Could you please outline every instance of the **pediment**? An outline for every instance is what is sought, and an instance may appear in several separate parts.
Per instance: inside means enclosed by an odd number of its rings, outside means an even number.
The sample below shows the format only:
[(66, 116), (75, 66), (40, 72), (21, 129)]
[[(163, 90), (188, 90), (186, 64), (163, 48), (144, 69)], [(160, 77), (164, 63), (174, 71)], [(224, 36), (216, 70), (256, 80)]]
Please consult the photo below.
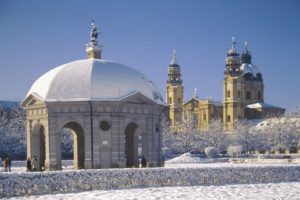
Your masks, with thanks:
[(129, 103), (144, 104), (153, 105), (157, 104), (157, 103), (153, 101), (141, 93), (140, 92), (137, 92), (133, 93), (127, 96), (120, 100), (120, 102), (125, 103)]
[(35, 106), (44, 105), (45, 103), (42, 98), (38, 97), (37, 95), (31, 94), (25, 98), (22, 102), (21, 105), (23, 108)]
[(193, 98), (191, 99), (182, 105), (187, 106), (189, 104), (194, 104), (202, 102), (200, 101), (202, 100), (197, 98)]

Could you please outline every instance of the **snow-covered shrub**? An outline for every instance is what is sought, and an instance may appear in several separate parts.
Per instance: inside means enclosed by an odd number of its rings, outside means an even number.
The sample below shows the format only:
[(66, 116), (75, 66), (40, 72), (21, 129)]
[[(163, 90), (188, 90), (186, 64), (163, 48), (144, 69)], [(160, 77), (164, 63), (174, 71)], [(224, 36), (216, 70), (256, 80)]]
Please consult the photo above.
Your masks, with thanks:
[(205, 148), (205, 155), (210, 158), (216, 158), (218, 155), (218, 150), (214, 147), (209, 147)]
[(242, 147), (240, 146), (228, 146), (227, 150), (227, 154), (231, 157), (238, 157), (239, 153), (240, 155), (242, 151)]

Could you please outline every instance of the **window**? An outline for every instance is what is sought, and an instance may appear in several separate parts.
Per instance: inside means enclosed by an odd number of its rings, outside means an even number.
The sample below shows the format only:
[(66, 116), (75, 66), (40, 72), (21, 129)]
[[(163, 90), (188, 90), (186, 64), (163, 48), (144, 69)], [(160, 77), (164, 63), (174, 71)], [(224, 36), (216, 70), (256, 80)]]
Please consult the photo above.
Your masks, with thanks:
[(104, 131), (108, 131), (111, 127), (109, 123), (106, 121), (101, 121), (100, 124), (100, 129)]
[(173, 98), (169, 97), (169, 103), (172, 103), (172, 99)]
[(230, 90), (228, 90), (227, 93), (227, 97), (230, 97)]
[(258, 100), (261, 100), (261, 93), (262, 92), (258, 91)]
[(231, 122), (230, 121), (231, 118), (229, 114), (227, 117), (227, 122)]
[(251, 95), (250, 91), (247, 91), (246, 94), (246, 100), (250, 100), (251, 99)]
[(206, 121), (206, 114), (204, 114), (203, 117), (204, 121)]
[(179, 97), (178, 100), (179, 105), (181, 100)]
[(238, 91), (238, 97), (239, 99), (241, 95), (239, 94), (242, 92)]

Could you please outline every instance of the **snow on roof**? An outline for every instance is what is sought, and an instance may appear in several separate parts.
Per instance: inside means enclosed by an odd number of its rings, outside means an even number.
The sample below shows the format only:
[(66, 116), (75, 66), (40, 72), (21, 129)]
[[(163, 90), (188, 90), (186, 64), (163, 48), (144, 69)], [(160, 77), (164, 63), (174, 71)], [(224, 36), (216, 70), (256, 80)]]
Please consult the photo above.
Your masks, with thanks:
[(68, 63), (55, 68), (46, 73), (36, 80), (27, 94), (26, 98), (31, 94), (38, 96), (47, 102), (68, 101), (82, 101), (95, 100), (116, 101), (134, 93), (139, 92), (155, 102), (159, 104), (164, 104), (162, 97), (158, 89), (153, 82), (149, 80), (146, 76), (136, 70), (121, 64), (109, 61), (97, 59), (85, 59)]
[(213, 104), (216, 106), (223, 106), (222, 102), (218, 101), (213, 101)]
[(275, 108), (275, 106), (268, 104), (267, 104), (263, 102), (259, 102), (259, 103), (250, 104), (245, 107), (250, 108)]
[(300, 118), (294, 117), (295, 118), (284, 117), (278, 118), (274, 117), (276, 118), (269, 118), (264, 120), (258, 121), (257, 125), (256, 123), (256, 128), (262, 128), (271, 127), (277, 125), (282, 125), (289, 123), (295, 125), (295, 127), (300, 128)]
[(259, 73), (260, 73), (256, 66), (252, 65), (253, 64), (243, 63), (242, 65), (241, 63), (240, 70), (243, 71), (243, 74), (251, 73), (252, 75), (256, 77), (256, 74)]

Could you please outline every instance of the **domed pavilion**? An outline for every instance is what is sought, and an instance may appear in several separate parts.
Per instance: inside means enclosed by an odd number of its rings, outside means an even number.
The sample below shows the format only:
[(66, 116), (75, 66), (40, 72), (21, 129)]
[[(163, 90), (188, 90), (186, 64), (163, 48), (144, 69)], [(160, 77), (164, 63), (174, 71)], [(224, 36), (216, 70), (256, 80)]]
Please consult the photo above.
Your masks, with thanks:
[(162, 112), (165, 107), (160, 92), (153, 82), (141, 73), (125, 65), (102, 59), (101, 55), (102, 49), (97, 40), (99, 34), (93, 21), (90, 36), (90, 41), (87, 45), (86, 50), (88, 54), (88, 59), (74, 61), (54, 68), (43, 75), (35, 81), (22, 103), (23, 107), (26, 111), (27, 157), (36, 156), (39, 164), (39, 169), (52, 170), (62, 170), (62, 130), (67, 127), (73, 134), (73, 164), (75, 169), (81, 169), (123, 167), (139, 167), (139, 158), (143, 155), (146, 159), (149, 166), (160, 166), (164, 164), (161, 158), (161, 130)]

